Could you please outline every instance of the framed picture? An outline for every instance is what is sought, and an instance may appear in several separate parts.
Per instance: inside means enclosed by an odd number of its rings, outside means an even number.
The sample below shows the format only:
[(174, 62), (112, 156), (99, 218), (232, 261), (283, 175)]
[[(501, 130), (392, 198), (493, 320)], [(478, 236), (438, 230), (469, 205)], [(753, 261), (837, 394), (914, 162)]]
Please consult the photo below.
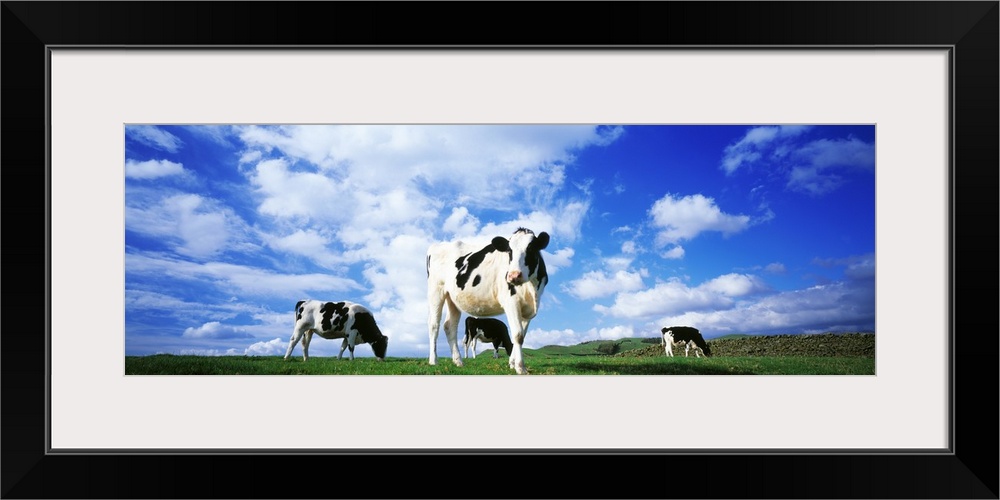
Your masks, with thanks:
[[(996, 456), (996, 441), (969, 416), (997, 413), (958, 381), (977, 380), (976, 395), (995, 388), (995, 335), (970, 345), (955, 333), (996, 324), (957, 304), (960, 269), (959, 244), (994, 247), (997, 239), (957, 231), (956, 218), (986, 218), (983, 201), (996, 198), (997, 132), (997, 3), (653, 3), (573, 7), (582, 22), (622, 18), (630, 27), (609, 44), (589, 30), (570, 28), (565, 43), (520, 45), (500, 38), (501, 25), (526, 14), (519, 8), (495, 16), (495, 25), (441, 41), (446, 25), (408, 26), (405, 19), (449, 12), (455, 4), (331, 4), (335, 16), (321, 16), (318, 3), (142, 3), (4, 2), (5, 103), (38, 101), (31, 107), (4, 106), (8, 185), (44, 185), (46, 197), (7, 205), (19, 235), (45, 233), (8, 242), (8, 252), (19, 251), (26, 239), (40, 241), (45, 279), (37, 292), (6, 300), (18, 318), (43, 319), (44, 336), (4, 335), (4, 453), (3, 495), (11, 498), (60, 496), (299, 497), (291, 479), (213, 482), (213, 491), (195, 490), (184, 478), (205, 478), (218, 466), (294, 472), (346, 460), (400, 479), (378, 484), (377, 496), (409, 498), (428, 476), (460, 472), (471, 457), (520, 471), (554, 455), (576, 468), (624, 458), (649, 471), (649, 484), (624, 486), (612, 478), (562, 486), (530, 496), (882, 497), (997, 498), (996, 466), (975, 457)], [(438, 126), (600, 125), (609, 134), (618, 126), (742, 126), (742, 133), (788, 133), (804, 125), (861, 127), (851, 135), (875, 154), (875, 238), (876, 373), (868, 376), (532, 377), (127, 376), (127, 302), (171, 299), (155, 287), (180, 267), (156, 267), (132, 296), (126, 291), (127, 258), (147, 263), (173, 258), (155, 249), (167, 239), (132, 195), (166, 189), (167, 181), (126, 184), (127, 180), (180, 167), (132, 154), (128, 141), (168, 147), (173, 125), (212, 141), (230, 124), (267, 137), (232, 154), (251, 155), (292, 148), (273, 125), (323, 126), (332, 124)], [(206, 217), (207, 231), (190, 233), (180, 246), (186, 252), (213, 252), (210, 218), (228, 213), (223, 205), (187, 211), (180, 194), (177, 217)], [(338, 479), (338, 496), (365, 496), (372, 482)], [(655, 238), (666, 254), (685, 240), (675, 234)], [(144, 241), (125, 239), (125, 226), (145, 224)], [(219, 336), (207, 320), (190, 338)], [(722, 473), (739, 479), (680, 482)], [(803, 172), (777, 180), (785, 187), (803, 180)], [(219, 193), (231, 188), (223, 178), (209, 178)], [(85, 460), (88, 476), (76, 482), (53, 479), (78, 476)], [(433, 496), (478, 496), (435, 488)], [(532, 9), (533, 19), (562, 19)]]

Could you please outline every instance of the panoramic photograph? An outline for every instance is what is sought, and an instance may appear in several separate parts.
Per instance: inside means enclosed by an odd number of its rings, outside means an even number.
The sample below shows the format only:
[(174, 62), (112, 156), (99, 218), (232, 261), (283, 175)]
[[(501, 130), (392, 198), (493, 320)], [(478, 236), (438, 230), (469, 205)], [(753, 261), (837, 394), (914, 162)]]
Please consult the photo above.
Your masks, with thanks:
[(876, 127), (871, 124), (748, 124), (744, 125), (552, 124), (499, 125), (125, 124), (124, 129), (124, 374), (130, 375), (875, 375), (876, 311)]

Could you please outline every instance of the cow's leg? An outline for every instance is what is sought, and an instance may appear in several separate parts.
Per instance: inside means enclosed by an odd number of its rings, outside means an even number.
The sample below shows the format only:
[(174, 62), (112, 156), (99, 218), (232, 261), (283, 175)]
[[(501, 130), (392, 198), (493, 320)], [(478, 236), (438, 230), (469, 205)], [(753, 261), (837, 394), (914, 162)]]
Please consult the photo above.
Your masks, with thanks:
[(294, 347), (303, 337), (304, 331), (300, 329), (296, 326), (291, 336), (287, 350), (284, 358), (286, 361), (290, 357)]
[(444, 294), (439, 287), (433, 286), (429, 286), (428, 294), (429, 312), (428, 320), (429, 340), (429, 365), (436, 365), (437, 358), (436, 349), (437, 340), (440, 328), (441, 314), (445, 299)]
[[(511, 329), (511, 338), (513, 346), (508, 363), (510, 368), (514, 369), (517, 374), (527, 374), (522, 355), (522, 346), (528, 325), (531, 320), (522, 320), (516, 310), (507, 310), (508, 323)], [(514, 307), (517, 307), (515, 303)]]
[(340, 350), (338, 356), (338, 360), (342, 359), (342, 356), (344, 352), (348, 347), (349, 343), (348, 344), (348, 339), (345, 337), (342, 342)]
[(685, 357), (688, 357), (689, 352), (691, 348), (691, 342), (689, 342), (685, 344)]
[(472, 358), (475, 358), (477, 354), (478, 346), (478, 336), (474, 336), (471, 341), (471, 346)]
[(455, 366), (462, 367), (464, 364), (458, 346), (457, 334), (461, 317), (461, 311), (450, 298), (446, 298), (445, 303), (447, 316), (444, 324), (444, 328), (451, 352), (452, 359)]
[(499, 346), (495, 346), (494, 349), (493, 359), (498, 359), (499, 357)]
[(308, 361), (308, 350), (310, 342), (314, 332), (310, 330), (306, 332), (302, 339), (303, 355), (303, 361)]

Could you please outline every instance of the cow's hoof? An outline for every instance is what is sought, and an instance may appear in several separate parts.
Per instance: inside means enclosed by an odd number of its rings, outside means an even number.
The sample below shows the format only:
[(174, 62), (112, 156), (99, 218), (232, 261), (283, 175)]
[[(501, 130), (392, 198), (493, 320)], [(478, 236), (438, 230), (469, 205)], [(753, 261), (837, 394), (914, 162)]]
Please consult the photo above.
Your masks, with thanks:
[(460, 359), (457, 359), (453, 360), (454, 365), (458, 367), (463, 367), (464, 365), (464, 364)]
[(515, 370), (517, 374), (521, 375), (525, 375), (529, 373), (528, 372), (523, 366), (517, 365), (519, 366), (515, 366)]

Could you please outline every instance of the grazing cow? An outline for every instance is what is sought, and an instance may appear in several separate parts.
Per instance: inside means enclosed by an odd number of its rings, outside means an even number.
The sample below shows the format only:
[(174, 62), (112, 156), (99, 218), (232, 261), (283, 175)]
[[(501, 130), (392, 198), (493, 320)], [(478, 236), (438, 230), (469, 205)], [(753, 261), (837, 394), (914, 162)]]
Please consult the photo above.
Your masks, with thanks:
[(472, 357), (476, 358), (477, 341), (492, 342), (494, 349), (493, 359), (499, 358), (499, 349), (502, 345), (509, 356), (511, 355), (512, 345), (507, 326), (500, 320), (493, 318), (476, 318), (470, 315), (466, 320), (465, 324), (466, 328), (463, 344), (465, 348), (465, 357), (468, 358), (470, 346), (472, 350)]
[(684, 326), (676, 326), (674, 327), (665, 327), (661, 329), (662, 336), (661, 343), (664, 347), (667, 356), (673, 356), (673, 345), (685, 345), (685, 356), (688, 356), (689, 351), (693, 348), (697, 357), (701, 357), (703, 353), (707, 357), (712, 355), (709, 346), (700, 333), (696, 328)]
[(369, 343), (378, 361), (384, 361), (388, 338), (379, 329), (371, 312), (362, 305), (350, 302), (325, 302), (314, 300), (304, 300), (297, 302), (295, 309), (295, 326), (284, 359), (289, 359), (295, 345), (301, 340), (303, 349), (303, 361), (307, 361), (310, 342), (314, 333), (326, 339), (344, 338), (338, 358), (341, 359), (345, 349), (350, 349), (350, 359), (354, 360), (355, 345)]
[(463, 366), (458, 344), (457, 335), (462, 310), (470, 316), (489, 317), (505, 314), (512, 333), (512, 348), (508, 365), (519, 374), (527, 374), (522, 355), (522, 346), (530, 320), (536, 316), (541, 296), (548, 279), (541, 251), (549, 244), (549, 236), (545, 231), (537, 235), (529, 229), (518, 228), (509, 239), (498, 236), (484, 246), (475, 246), (459, 241), (436, 243), (429, 247), (426, 262), (428, 278), (429, 327), (429, 364), (435, 365), (437, 361), (436, 347), (443, 306), (448, 305), (444, 328), (451, 350), (453, 364)]

